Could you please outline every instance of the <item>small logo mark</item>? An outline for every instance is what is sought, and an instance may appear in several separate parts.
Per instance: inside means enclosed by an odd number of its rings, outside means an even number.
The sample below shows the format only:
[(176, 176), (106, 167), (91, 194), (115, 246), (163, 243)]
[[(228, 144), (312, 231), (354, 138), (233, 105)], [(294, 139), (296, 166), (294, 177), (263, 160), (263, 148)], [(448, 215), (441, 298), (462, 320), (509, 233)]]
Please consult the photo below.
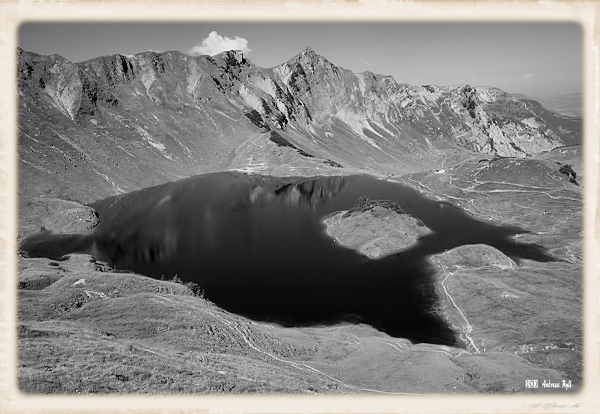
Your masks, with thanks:
[(525, 381), (525, 387), (528, 388), (538, 388), (538, 380), (534, 380), (528, 379), (526, 380)]

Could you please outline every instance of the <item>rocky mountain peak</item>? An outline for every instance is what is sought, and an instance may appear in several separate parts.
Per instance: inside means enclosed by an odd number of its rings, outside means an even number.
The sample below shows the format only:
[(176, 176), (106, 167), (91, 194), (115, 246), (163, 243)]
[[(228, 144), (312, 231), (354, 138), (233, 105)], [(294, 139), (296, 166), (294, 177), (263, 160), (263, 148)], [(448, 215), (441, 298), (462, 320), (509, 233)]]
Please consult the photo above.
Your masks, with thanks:
[(327, 64), (333, 66), (324, 56), (317, 54), (309, 45), (307, 47), (288, 61), (287, 64), (299, 64), (303, 66), (309, 66), (322, 65)]
[(213, 57), (217, 59), (225, 62), (229, 65), (239, 65), (244, 64), (247, 62), (244, 56), (242, 51), (238, 50), (232, 50), (228, 51), (225, 51), (218, 54)]
[(303, 56), (318, 57), (318, 56), (310, 46), (307, 46), (298, 54)]

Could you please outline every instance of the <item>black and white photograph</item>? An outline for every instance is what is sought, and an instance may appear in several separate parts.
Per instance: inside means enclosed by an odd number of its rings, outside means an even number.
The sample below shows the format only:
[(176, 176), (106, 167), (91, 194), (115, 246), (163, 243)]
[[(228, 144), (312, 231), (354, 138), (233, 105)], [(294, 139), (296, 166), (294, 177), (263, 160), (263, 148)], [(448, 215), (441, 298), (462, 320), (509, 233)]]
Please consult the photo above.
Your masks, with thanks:
[(187, 21), (26, 21), (17, 26), (15, 54), (16, 170), (15, 266), (16, 272), (16, 388), (24, 396), (127, 395), (425, 396), (429, 395), (566, 396), (579, 394), (584, 386), (584, 196), (587, 180), (584, 159), (584, 26), (573, 20), (529, 21), (274, 21), (204, 20), (192, 15)]

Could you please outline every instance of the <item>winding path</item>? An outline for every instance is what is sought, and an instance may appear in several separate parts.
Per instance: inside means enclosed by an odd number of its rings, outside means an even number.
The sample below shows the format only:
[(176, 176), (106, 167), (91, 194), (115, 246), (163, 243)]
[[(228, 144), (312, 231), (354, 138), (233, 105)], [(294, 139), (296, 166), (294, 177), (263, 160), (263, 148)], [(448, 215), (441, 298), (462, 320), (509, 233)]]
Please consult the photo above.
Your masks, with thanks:
[(464, 325), (463, 334), (476, 354), (481, 352), (475, 344), (473, 340), (470, 335), (473, 328), (470, 324), (468, 320), (462, 311), (458, 306), (454, 300), (445, 284), (446, 281), (451, 274), (452, 276), (454, 272), (449, 272), (442, 281), (441, 284), (445, 294), (450, 300), (461, 316), (465, 322), (465, 327)]

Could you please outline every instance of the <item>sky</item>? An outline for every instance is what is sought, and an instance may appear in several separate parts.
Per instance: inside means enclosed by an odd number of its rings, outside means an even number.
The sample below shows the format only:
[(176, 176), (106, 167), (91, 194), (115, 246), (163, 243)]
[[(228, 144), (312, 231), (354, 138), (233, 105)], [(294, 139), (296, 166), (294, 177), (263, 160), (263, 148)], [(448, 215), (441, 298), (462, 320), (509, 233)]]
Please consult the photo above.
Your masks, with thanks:
[(118, 54), (129, 55), (150, 50), (161, 52), (176, 50), (190, 55), (215, 54), (223, 50), (243, 50), (248, 59), (260, 67), (267, 68), (284, 63), (308, 46), (334, 64), (358, 73), (366, 71), (393, 76), (398, 83), (444, 85), (496, 86), (510, 93), (521, 93), (535, 98), (582, 92), (583, 42), (581, 26), (573, 23), (452, 23), (404, 22), (382, 23), (251, 23), (195, 22), (193, 23), (24, 23), (19, 30), (19, 46), (25, 50), (45, 55), (58, 53), (74, 63), (105, 55)]

